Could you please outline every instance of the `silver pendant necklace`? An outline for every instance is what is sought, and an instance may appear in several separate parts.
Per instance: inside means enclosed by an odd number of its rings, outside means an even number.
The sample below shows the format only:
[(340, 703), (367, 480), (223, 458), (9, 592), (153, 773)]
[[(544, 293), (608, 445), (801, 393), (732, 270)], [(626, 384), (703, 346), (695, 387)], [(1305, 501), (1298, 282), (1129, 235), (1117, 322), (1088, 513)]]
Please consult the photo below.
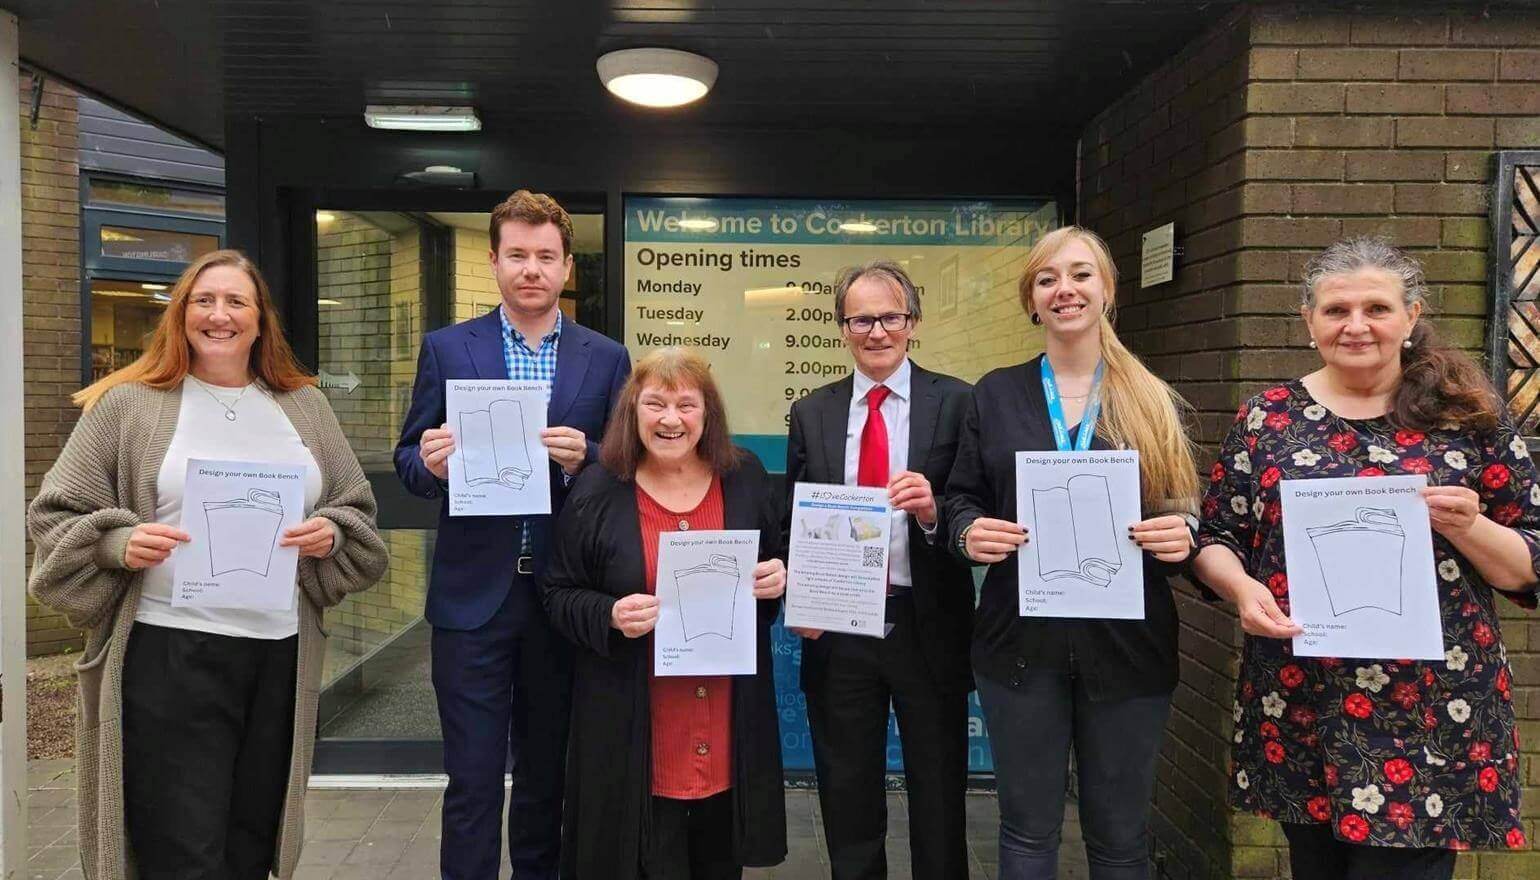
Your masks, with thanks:
[(224, 417), (227, 421), (234, 422), (238, 419), (234, 408), (252, 386), (248, 383), (228, 405), (203, 382), (195, 377), (188, 376), (218, 404), (224, 409)]

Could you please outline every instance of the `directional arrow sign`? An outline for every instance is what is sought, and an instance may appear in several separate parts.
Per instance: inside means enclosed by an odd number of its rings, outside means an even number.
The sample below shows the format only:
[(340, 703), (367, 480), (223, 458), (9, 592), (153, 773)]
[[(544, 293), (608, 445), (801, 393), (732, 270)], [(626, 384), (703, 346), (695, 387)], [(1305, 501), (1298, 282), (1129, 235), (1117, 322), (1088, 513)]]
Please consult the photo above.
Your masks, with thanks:
[(339, 375), (330, 373), (321, 369), (318, 373), (319, 386), (323, 389), (339, 389), (351, 394), (361, 383), (360, 379), (350, 370), (345, 374)]

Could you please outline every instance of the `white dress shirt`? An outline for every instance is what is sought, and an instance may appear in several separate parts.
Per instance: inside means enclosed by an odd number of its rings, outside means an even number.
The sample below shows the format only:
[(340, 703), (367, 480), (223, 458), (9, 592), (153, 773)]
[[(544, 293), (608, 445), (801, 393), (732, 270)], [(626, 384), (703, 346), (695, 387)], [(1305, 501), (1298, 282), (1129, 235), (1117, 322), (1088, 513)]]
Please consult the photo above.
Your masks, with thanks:
[[(894, 372), (880, 384), (856, 369), (853, 376), (853, 390), (849, 413), (845, 447), (844, 480), (845, 485), (856, 485), (862, 435), (868, 415), (867, 394), (878, 384), (886, 386), (890, 392), (879, 408), (887, 430), (889, 459), (889, 477), (909, 469), (908, 454), (910, 435), (911, 382), (912, 368), (906, 357)], [(909, 513), (895, 507), (891, 516), (889, 559), (889, 580), (892, 585), (913, 586), (907, 524)]]

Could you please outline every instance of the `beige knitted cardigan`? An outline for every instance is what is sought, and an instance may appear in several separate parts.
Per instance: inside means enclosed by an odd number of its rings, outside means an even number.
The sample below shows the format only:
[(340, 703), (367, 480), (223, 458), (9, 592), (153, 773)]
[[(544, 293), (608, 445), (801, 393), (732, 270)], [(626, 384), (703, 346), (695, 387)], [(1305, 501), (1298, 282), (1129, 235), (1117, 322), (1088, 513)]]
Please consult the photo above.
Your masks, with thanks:
[[(159, 390), (135, 382), (112, 389), (81, 418), (28, 510), (28, 529), (37, 550), (28, 589), (38, 601), (63, 613), (71, 625), (87, 630), (86, 646), (79, 662), (76, 737), (79, 848), (84, 876), (93, 880), (116, 880), (135, 876), (134, 859), (125, 838), (122, 788), (121, 689), (125, 650), (141, 593), (141, 573), (125, 568), (123, 560), (129, 535), (137, 524), (155, 521), (158, 475), (179, 416), (182, 389)], [(297, 691), (290, 769), (273, 870), (281, 879), (294, 874), (303, 838), (303, 804), (312, 759), (325, 638), (321, 610), (378, 581), (386, 568), (387, 550), (375, 527), (376, 504), (364, 475), (323, 393), (309, 386), (274, 397), (321, 468), (322, 494), (313, 515), (326, 517), (338, 526), (334, 551), (325, 559), (301, 558), (297, 578), (300, 589)]]

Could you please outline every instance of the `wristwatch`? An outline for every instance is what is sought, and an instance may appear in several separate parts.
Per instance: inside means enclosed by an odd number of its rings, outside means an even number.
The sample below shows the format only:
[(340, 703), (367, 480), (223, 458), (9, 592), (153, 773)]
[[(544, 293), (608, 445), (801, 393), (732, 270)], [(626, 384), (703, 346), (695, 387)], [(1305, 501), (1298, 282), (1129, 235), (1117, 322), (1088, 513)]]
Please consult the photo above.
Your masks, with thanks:
[(960, 531), (956, 543), (956, 548), (960, 555), (966, 560), (972, 561), (966, 550), (966, 537), (977, 522), (971, 522)]

